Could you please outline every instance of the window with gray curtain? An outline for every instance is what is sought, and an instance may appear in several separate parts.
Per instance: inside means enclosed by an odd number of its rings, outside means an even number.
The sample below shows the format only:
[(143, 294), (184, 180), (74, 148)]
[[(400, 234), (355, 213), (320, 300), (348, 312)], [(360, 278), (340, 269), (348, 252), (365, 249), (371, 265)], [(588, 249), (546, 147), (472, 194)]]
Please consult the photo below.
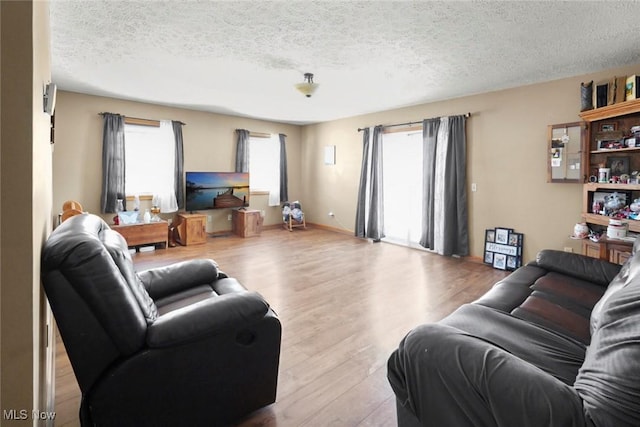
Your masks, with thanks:
[[(124, 207), (126, 210), (126, 175), (125, 168), (126, 164), (125, 147), (125, 116), (111, 113), (102, 113), (103, 119), (102, 175), (101, 208), (101, 213), (115, 213), (117, 200), (122, 198)], [(178, 206), (182, 206), (184, 202), (184, 182), (183, 177), (184, 161), (183, 152), (182, 123), (173, 121), (172, 125), (175, 142), (175, 188), (175, 195), (178, 202)]]
[[(286, 134), (279, 134), (279, 150), (278, 159), (279, 157), (278, 187), (272, 192), (276, 198), (272, 201), (270, 197), (269, 206), (276, 206), (278, 201), (283, 202), (288, 200), (288, 172), (286, 150)], [(251, 138), (250, 131), (243, 129), (237, 129), (236, 166), (235, 172), (250, 172), (251, 146)], [(254, 142), (258, 139), (254, 136)], [(260, 148), (258, 146), (253, 148)]]
[(423, 200), (423, 232), (420, 244), (424, 247), (433, 250), (442, 255), (454, 255), (465, 256), (469, 255), (468, 216), (466, 178), (466, 116), (461, 115), (423, 120), (423, 159), (424, 163)]
[(102, 176), (101, 207), (101, 213), (115, 213), (117, 200), (122, 198), (125, 210), (126, 209), (125, 186), (125, 159), (124, 116), (117, 114), (107, 113), (103, 113)]

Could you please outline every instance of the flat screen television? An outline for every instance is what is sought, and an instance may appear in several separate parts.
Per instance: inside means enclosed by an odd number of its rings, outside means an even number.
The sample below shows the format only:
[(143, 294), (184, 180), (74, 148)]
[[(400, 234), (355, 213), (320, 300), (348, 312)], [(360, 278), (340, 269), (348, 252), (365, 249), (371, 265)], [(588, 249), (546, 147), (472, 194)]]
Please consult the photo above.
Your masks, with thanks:
[(189, 212), (223, 208), (240, 208), (249, 206), (250, 191), (249, 190), (249, 173), (223, 172), (186, 172), (185, 177), (186, 189), (185, 193), (186, 199), (185, 210)]

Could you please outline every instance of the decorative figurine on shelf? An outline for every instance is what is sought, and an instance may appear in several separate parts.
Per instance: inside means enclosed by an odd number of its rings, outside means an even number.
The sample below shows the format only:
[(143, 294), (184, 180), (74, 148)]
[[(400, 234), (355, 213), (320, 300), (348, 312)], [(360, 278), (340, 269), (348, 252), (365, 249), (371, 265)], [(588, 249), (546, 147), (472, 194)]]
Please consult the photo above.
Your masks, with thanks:
[(594, 201), (592, 205), (592, 213), (595, 214), (602, 214), (602, 211), (603, 207), (602, 202), (595, 200)]
[(618, 210), (624, 207), (625, 203), (619, 193), (615, 192), (609, 195), (605, 196), (605, 200), (604, 207), (609, 210), (612, 211)]
[(120, 221), (120, 217), (119, 214), (124, 211), (124, 208), (123, 199), (117, 199), (116, 202), (116, 209), (115, 207), (116, 214), (113, 219), (114, 226), (115, 225), (119, 225)]
[(151, 219), (151, 222), (159, 222), (161, 219), (158, 214), (162, 211), (161, 210), (159, 206), (160, 202), (159, 197), (158, 195), (154, 195), (152, 199), (152, 206), (150, 211), (153, 215)]

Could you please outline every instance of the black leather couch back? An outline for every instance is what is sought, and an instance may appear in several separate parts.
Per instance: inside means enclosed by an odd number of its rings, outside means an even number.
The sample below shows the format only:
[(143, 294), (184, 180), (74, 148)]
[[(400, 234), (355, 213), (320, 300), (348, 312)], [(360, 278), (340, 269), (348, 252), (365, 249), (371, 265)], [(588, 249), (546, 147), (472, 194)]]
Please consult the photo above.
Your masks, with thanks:
[[(77, 215), (63, 222), (52, 234), (44, 246), (42, 254), (42, 277), (45, 290), (81, 389), (85, 393), (102, 371), (119, 358), (133, 353), (143, 346), (146, 334), (148, 318), (156, 307), (150, 307), (147, 313), (143, 311), (127, 280), (127, 276), (137, 278), (124, 239), (114, 231), (99, 217), (92, 215)], [(114, 256), (120, 259), (117, 265)], [(109, 251), (104, 243), (108, 241)]]

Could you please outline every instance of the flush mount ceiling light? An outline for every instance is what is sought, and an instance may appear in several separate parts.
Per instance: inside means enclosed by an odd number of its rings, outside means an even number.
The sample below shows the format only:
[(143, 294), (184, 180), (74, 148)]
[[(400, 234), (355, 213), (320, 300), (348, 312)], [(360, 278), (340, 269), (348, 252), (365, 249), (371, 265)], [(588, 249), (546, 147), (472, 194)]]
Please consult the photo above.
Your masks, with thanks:
[(295, 85), (295, 88), (308, 98), (312, 96), (316, 89), (317, 89), (318, 85), (313, 82), (313, 73), (305, 73), (304, 76), (305, 82), (301, 83)]

